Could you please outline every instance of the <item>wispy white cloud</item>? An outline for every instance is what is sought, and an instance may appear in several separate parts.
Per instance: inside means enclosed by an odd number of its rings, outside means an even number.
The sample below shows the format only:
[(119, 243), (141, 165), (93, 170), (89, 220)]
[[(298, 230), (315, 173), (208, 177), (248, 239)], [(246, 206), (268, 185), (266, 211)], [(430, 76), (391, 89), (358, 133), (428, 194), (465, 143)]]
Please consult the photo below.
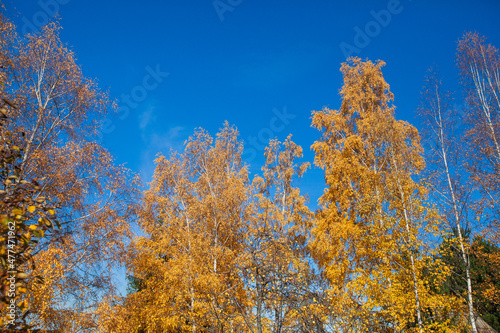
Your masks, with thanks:
[(142, 134), (145, 147), (141, 153), (140, 173), (143, 180), (147, 183), (151, 182), (154, 172), (156, 166), (154, 162), (159, 153), (169, 157), (171, 150), (181, 152), (183, 148), (184, 143), (188, 136), (188, 134), (184, 127), (180, 126), (174, 126), (163, 132), (159, 132), (152, 130), (145, 130)]
[(152, 106), (150, 106), (147, 110), (139, 114), (139, 127), (141, 131), (144, 131), (151, 123), (156, 121), (156, 116), (154, 113), (154, 109), (156, 109)]

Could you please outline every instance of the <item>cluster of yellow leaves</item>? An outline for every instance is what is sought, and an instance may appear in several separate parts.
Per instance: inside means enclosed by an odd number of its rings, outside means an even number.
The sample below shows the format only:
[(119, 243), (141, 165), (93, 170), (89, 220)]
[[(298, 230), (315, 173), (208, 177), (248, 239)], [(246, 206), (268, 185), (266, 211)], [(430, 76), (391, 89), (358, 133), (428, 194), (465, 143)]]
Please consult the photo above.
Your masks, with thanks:
[(292, 183), (294, 177), (301, 177), (309, 166), (309, 162), (299, 165), (295, 161), (302, 156), (302, 148), (294, 143), (289, 136), (283, 144), (276, 140), (271, 140), (265, 152), (266, 163), (262, 168), (263, 177), (255, 177), (253, 183), (253, 199), (250, 206), (251, 214), (248, 222), (246, 258), (242, 263), (246, 278), (250, 278), (249, 294), (255, 307), (255, 316), (249, 318), (257, 332), (297, 331), (322, 327), (326, 320), (324, 311), (318, 311), (323, 306), (316, 301), (322, 297), (315, 290), (319, 282), (314, 275), (308, 261), (307, 237), (312, 215), (306, 205), (306, 199)]
[[(229, 330), (240, 331), (244, 323), (243, 314), (249, 309), (246, 295), (238, 268), (238, 259), (244, 246), (243, 224), (245, 211), (244, 203), (248, 194), (248, 179), (246, 169), (241, 166), (241, 145), (237, 140), (236, 129), (226, 124), (214, 141), (204, 130), (199, 130), (187, 142), (185, 153), (178, 156), (174, 154), (168, 159), (162, 156), (156, 159), (157, 166), (151, 188), (144, 195), (140, 224), (147, 236), (135, 238), (131, 245), (130, 260), (127, 265), (132, 275), (144, 282), (142, 289), (128, 297), (123, 306), (116, 309), (115, 317), (130, 312), (135, 331), (139, 327), (146, 329), (189, 331), (201, 332), (214, 330), (221, 331)], [(132, 312), (128, 310), (131, 306), (138, 310)], [(129, 319), (121, 317), (121, 322)], [(111, 324), (117, 320), (108, 320)]]
[(174, 154), (168, 159), (162, 156), (156, 160), (157, 166), (151, 188), (144, 195), (140, 224), (146, 236), (135, 238), (130, 247), (127, 267), (138, 283), (135, 291), (122, 299), (111, 299), (100, 307), (102, 331), (125, 332), (135, 331), (226, 332), (276, 332), (282, 330), (296, 331), (321, 329), (329, 319), (318, 288), (319, 284), (311, 269), (307, 254), (307, 231), (310, 226), (311, 214), (305, 204), (306, 200), (292, 184), (292, 179), (303, 174), (309, 164), (297, 165), (295, 159), (302, 157), (302, 149), (288, 138), (283, 144), (275, 140), (271, 141), (265, 153), (266, 163), (262, 169), (264, 177), (256, 177), (250, 184), (247, 169), (241, 165), (242, 144), (237, 140), (237, 130), (226, 123), (214, 140), (203, 130), (199, 130), (187, 141), (185, 152), (181, 155)]
[[(31, 327), (22, 319), (26, 314), (26, 310), (32, 305), (26, 298), (26, 294), (43, 281), (42, 276), (35, 274), (29, 274), (30, 266), (34, 266), (33, 253), (39, 240), (43, 238), (46, 232), (55, 229), (59, 224), (55, 217), (55, 211), (46, 198), (41, 195), (41, 186), (35, 179), (30, 182), (23, 179), (20, 170), (22, 151), (16, 144), (17, 138), (4, 128), (10, 117), (9, 106), (15, 109), (14, 105), (6, 99), (2, 99), (0, 126), (1, 131), (0, 138), (0, 260), (1, 269), (0, 278), (0, 327), (8, 324), (9, 328), (27, 329)], [(3, 81), (0, 89), (3, 97)]]

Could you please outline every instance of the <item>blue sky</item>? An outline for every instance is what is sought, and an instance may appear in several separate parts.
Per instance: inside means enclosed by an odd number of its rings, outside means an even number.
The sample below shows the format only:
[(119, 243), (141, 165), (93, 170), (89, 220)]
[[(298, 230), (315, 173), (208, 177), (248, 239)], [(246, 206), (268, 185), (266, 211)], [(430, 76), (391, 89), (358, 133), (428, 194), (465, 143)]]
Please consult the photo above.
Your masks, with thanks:
[[(338, 108), (340, 104), (338, 92), (343, 83), (339, 69), (347, 53), (372, 60), (383, 59), (387, 64), (384, 75), (395, 95), (396, 117), (418, 125), (414, 118), (425, 73), (429, 66), (437, 65), (450, 86), (458, 89), (454, 55), (457, 41), (465, 31), (476, 31), (487, 36), (493, 44), (500, 46), (500, 1), (489, 0), (469, 1), (460, 0), (446, 1), (404, 0), (362, 1), (290, 0), (286, 1), (242, 0), (149, 1), (115, 0), (4, 0), (8, 15), (18, 26), (19, 33), (32, 32), (58, 11), (62, 28), (61, 37), (74, 51), (85, 75), (97, 79), (101, 88), (106, 89), (122, 108), (120, 114), (108, 120), (102, 142), (114, 155), (119, 163), (124, 163), (149, 182), (154, 169), (154, 157), (159, 151), (168, 154), (171, 148), (179, 150), (195, 127), (204, 127), (214, 136), (225, 120), (237, 126), (247, 146), (245, 156), (253, 172), (258, 172), (263, 161), (263, 143), (271, 135), (283, 140), (291, 132), (295, 141), (304, 148), (306, 162), (314, 159), (309, 147), (320, 135), (310, 126), (311, 111), (325, 107)], [(313, 167), (300, 183), (301, 190), (310, 196), (313, 210), (324, 187), (322, 171)]]

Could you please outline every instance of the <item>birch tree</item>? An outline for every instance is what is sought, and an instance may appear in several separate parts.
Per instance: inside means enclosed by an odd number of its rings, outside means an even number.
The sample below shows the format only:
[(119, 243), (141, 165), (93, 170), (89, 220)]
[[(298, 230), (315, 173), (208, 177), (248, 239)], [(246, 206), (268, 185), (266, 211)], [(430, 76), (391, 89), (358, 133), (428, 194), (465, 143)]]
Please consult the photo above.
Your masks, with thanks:
[[(422, 268), (430, 263), (423, 244), (423, 230), (438, 223), (434, 212), (425, 205), (426, 189), (413, 179), (425, 168), (418, 131), (407, 122), (395, 120), (394, 115), (393, 96), (382, 75), (381, 69), (384, 63), (363, 62), (357, 58), (351, 59), (340, 68), (344, 76), (344, 85), (341, 91), (342, 103), (339, 110), (324, 109), (313, 113), (313, 126), (322, 131), (322, 137), (311, 146), (315, 153), (315, 164), (324, 169), (327, 188), (320, 199), (321, 209), (317, 215), (313, 229), (312, 252), (330, 284), (328, 295), (343, 318), (338, 324), (338, 330), (348, 331), (353, 327), (361, 331), (384, 330), (388, 329), (423, 332), (437, 322), (425, 322), (423, 308), (430, 308), (442, 319), (441, 326), (451, 325), (446, 318), (446, 309), (450, 310), (452, 302), (433, 294), (429, 285), (443, 280), (443, 276), (434, 273), (435, 281), (431, 283), (425, 277)], [(443, 267), (435, 267), (434, 272), (447, 272)]]
[(255, 332), (284, 332), (323, 331), (328, 315), (320, 301), (321, 297), (318, 286), (319, 282), (310, 267), (307, 245), (311, 214), (306, 205), (306, 199), (292, 183), (295, 177), (301, 177), (309, 166), (309, 163), (297, 164), (296, 159), (302, 157), (302, 148), (293, 142), (290, 135), (283, 143), (272, 139), (265, 151), (266, 162), (262, 169), (263, 177), (258, 176), (254, 178), (253, 186), (255, 190), (251, 216), (249, 220), (247, 242), (248, 246), (244, 263), (249, 289), (255, 308)]
[(1, 49), (3, 95), (17, 107), (9, 114), (10, 120), (4, 129), (17, 138), (21, 153), (18, 174), (19, 179), (45, 179), (38, 194), (52, 199), (54, 205), (58, 206), (58, 218), (62, 228), (44, 237), (33, 251), (33, 259), (38, 263), (32, 275), (43, 275), (45, 282), (29, 293), (30, 315), (26, 318), (40, 329), (64, 329), (69, 332), (96, 327), (94, 311), (102, 296), (110, 292), (113, 287), (111, 275), (112, 267), (120, 262), (129, 232), (129, 219), (133, 215), (135, 184), (125, 168), (115, 165), (112, 156), (99, 144), (97, 135), (99, 123), (104, 115), (112, 109), (112, 104), (105, 93), (99, 90), (95, 82), (85, 77), (75, 61), (75, 55), (59, 39), (59, 27), (56, 23), (48, 24), (39, 35), (29, 35), (24, 39), (17, 38), (13, 25), (1, 17)]
[[(144, 193), (140, 224), (145, 236), (136, 237), (131, 246), (128, 265), (130, 274), (142, 281), (143, 289), (132, 294), (119, 306), (112, 307), (111, 302), (101, 308), (107, 316), (103, 321), (103, 329), (118, 332), (136, 331), (141, 329), (147, 331), (206, 332), (235, 332), (246, 331), (251, 323), (245, 322), (250, 306), (237, 261), (244, 250), (245, 215), (246, 211), (245, 205), (249, 191), (247, 169), (241, 165), (242, 144), (236, 139), (238, 134), (235, 128), (225, 123), (215, 140), (205, 131), (200, 129), (188, 140), (183, 154), (172, 153), (170, 158), (159, 156), (156, 160), (157, 165), (150, 189)], [(108, 309), (112, 309), (112, 314), (106, 313)]]
[(467, 287), (465, 296), (468, 308), (468, 318), (472, 332), (477, 332), (473, 299), (473, 289), (470, 271), (469, 249), (470, 245), (463, 234), (464, 230), (470, 230), (470, 224), (468, 220), (472, 212), (471, 203), (469, 199), (472, 191), (470, 182), (468, 185), (467, 173), (463, 162), (465, 155), (459, 151), (464, 149), (465, 143), (460, 132), (460, 111), (456, 109), (452, 103), (452, 94), (444, 89), (437, 70), (431, 69), (425, 81), (423, 92), (423, 98), (419, 108), (419, 114), (423, 121), (425, 136), (428, 148), (428, 161), (430, 168), (430, 182), (432, 187), (433, 195), (448, 223), (448, 232), (456, 236), (456, 240), (450, 240), (450, 244), (457, 247), (464, 266), (464, 279)]
[(483, 199), (482, 205), (486, 218), (489, 222), (489, 237), (498, 242), (500, 238), (500, 222), (498, 206), (500, 190), (500, 60), (498, 49), (487, 43), (485, 38), (477, 33), (467, 33), (459, 40), (457, 52), (457, 62), (460, 72), (465, 94), (465, 98), (467, 103), (465, 119), (469, 127), (465, 137), (469, 145), (467, 160), (467, 165), (473, 180), (479, 186)]

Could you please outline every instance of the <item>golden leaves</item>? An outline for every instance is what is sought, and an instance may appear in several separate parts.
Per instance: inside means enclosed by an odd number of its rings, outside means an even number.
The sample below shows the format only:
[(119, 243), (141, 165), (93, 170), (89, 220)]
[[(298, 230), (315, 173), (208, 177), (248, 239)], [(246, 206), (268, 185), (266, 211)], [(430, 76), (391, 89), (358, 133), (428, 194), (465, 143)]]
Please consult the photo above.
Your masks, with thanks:
[(140, 226), (148, 236), (136, 238), (130, 250), (139, 255), (132, 257), (128, 265), (132, 274), (143, 281), (144, 288), (128, 297), (127, 308), (116, 309), (127, 312), (139, 299), (144, 311), (134, 312), (134, 319), (148, 327), (153, 326), (165, 329), (192, 329), (206, 325), (224, 328), (229, 322), (243, 326), (243, 320), (239, 319), (246, 307), (245, 294), (236, 264), (243, 246), (242, 221), (248, 189), (247, 174), (241, 164), (241, 144), (237, 140), (237, 130), (226, 123), (214, 140), (201, 128), (188, 140), (184, 154), (180, 155), (173, 154), (169, 159), (160, 155), (156, 160), (157, 166), (150, 189), (144, 195)]
[[(313, 229), (312, 252), (317, 262), (323, 268), (332, 290), (342, 289), (343, 293), (334, 293), (333, 305), (342, 318), (354, 325), (357, 319), (366, 318), (365, 330), (382, 330), (382, 322), (389, 322), (402, 328), (417, 317), (419, 327), (423, 330), (422, 304), (436, 308), (443, 299), (432, 303), (435, 298), (428, 286), (420, 283), (429, 279), (423, 272), (422, 262), (429, 262), (425, 253), (418, 254), (423, 248), (422, 226), (427, 226), (435, 221), (426, 217), (429, 210), (423, 202), (426, 191), (424, 186), (415, 182), (413, 178), (425, 167), (418, 132), (408, 123), (394, 119), (393, 96), (381, 73), (383, 62), (363, 62), (357, 58), (351, 58), (340, 67), (344, 77), (344, 85), (340, 93), (343, 100), (339, 110), (324, 109), (313, 113), (312, 126), (322, 131), (322, 137), (310, 147), (315, 151), (315, 164), (324, 169), (327, 188), (320, 200), (322, 207), (315, 220)], [(334, 304), (342, 304), (346, 299), (355, 300), (361, 306), (347, 309)]]
[[(89, 327), (95, 319), (91, 313), (79, 314), (95, 303), (95, 296), (110, 290), (111, 266), (123, 260), (125, 245), (129, 232), (129, 219), (134, 213), (137, 180), (131, 180), (127, 171), (122, 167), (115, 166), (109, 153), (95, 141), (103, 115), (113, 107), (105, 93), (100, 92), (94, 82), (84, 77), (75, 61), (73, 53), (64, 46), (58, 35), (59, 25), (51, 22), (40, 34), (28, 36), (24, 39), (7, 41), (3, 39), (1, 43), (4, 60), (9, 63), (9, 73), (2, 77), (2, 100), (12, 101), (16, 108), (7, 112), (8, 122), (2, 129), (2, 137), (11, 138), (10, 150), (19, 155), (15, 176), (3, 180), (2, 184), (12, 187), (19, 184), (25, 187), (31, 186), (37, 194), (19, 208), (10, 219), (15, 219), (20, 228), (16, 234), (24, 245), (39, 241), (32, 252), (36, 268), (26, 266), (27, 271), (39, 270), (50, 287), (46, 285), (31, 289), (28, 296), (32, 320), (41, 328), (65, 327), (65, 321), (74, 320), (76, 326)], [(14, 28), (2, 18), (1, 26), (4, 32)], [(64, 224), (64, 233), (53, 232), (60, 222)], [(24, 174), (38, 180), (29, 182), (22, 179)], [(38, 263), (44, 263), (48, 267), (40, 268)], [(2, 198), (11, 193), (1, 192)]]

